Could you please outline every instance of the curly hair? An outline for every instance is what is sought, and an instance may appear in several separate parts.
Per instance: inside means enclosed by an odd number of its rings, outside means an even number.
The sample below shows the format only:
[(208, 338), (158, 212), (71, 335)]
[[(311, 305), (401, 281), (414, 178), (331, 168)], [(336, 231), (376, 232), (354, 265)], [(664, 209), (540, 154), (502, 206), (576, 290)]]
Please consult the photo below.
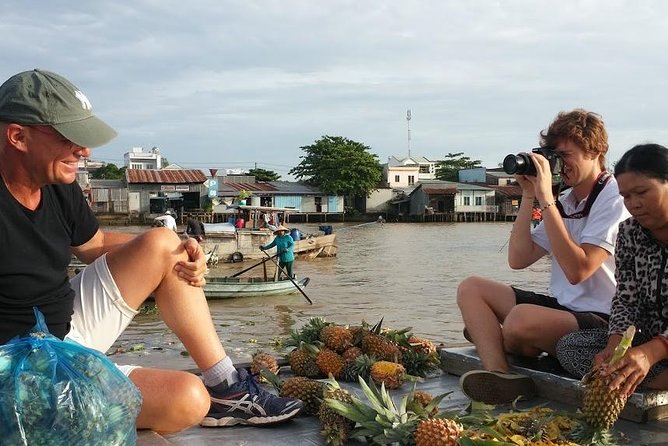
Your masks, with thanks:
[(576, 109), (569, 112), (560, 112), (547, 129), (540, 132), (540, 145), (543, 147), (556, 147), (559, 142), (570, 141), (583, 149), (584, 153), (591, 159), (599, 157), (601, 167), (605, 169), (605, 156), (608, 150), (608, 136), (601, 116), (595, 113), (587, 111), (583, 109)]

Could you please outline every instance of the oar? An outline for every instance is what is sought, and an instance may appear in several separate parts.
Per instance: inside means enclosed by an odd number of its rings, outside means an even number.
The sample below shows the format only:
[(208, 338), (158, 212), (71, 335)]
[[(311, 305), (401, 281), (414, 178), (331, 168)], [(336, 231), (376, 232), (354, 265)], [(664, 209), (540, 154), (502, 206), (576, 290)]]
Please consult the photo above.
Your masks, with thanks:
[[(238, 276), (258, 266), (263, 264), (269, 260), (273, 258), (271, 257), (267, 258), (263, 258), (260, 262), (249, 267), (232, 275), (233, 278)], [(272, 256), (276, 258), (276, 255)], [(265, 253), (265, 254), (269, 255), (266, 253)]]
[(271, 259), (276, 266), (276, 267), (286, 275), (292, 283), (300, 292), (311, 305), (313, 304), (312, 300), (307, 296), (303, 290), (296, 282), (280, 265), (274, 258), (276, 256), (270, 256), (267, 252), (263, 250), (262, 252), (266, 255), (267, 255), (268, 259), (263, 259), (266, 260)]

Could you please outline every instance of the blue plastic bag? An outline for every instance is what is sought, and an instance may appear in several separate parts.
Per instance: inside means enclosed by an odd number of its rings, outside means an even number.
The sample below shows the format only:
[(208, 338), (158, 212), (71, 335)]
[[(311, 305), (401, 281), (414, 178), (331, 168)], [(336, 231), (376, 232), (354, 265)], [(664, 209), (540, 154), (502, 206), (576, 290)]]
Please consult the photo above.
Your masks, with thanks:
[(136, 419), (141, 408), (141, 394), (133, 383), (110, 361), (101, 353), (83, 346), (73, 341), (62, 341), (49, 333), (42, 314), (35, 308), (36, 324), (28, 335), (14, 338), (0, 348), (0, 445), (30, 446), (89, 445), (121, 446), (136, 445)]

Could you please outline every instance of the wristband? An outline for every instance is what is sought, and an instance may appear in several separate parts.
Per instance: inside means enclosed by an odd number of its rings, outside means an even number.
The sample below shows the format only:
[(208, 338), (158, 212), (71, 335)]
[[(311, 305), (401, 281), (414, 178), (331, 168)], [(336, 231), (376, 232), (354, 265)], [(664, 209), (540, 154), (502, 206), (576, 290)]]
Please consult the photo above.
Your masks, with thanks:
[(543, 212), (550, 207), (556, 204), (556, 201), (553, 201), (547, 204), (543, 207), (540, 209), (541, 213)]

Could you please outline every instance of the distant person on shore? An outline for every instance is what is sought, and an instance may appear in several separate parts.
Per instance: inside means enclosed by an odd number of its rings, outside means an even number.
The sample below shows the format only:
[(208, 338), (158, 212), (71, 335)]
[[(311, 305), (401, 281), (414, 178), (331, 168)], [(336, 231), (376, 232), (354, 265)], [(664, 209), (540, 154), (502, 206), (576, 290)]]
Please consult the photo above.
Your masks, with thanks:
[(614, 172), (625, 204), (632, 217), (620, 224), (615, 254), (617, 287), (612, 303), (609, 328), (577, 331), (564, 336), (557, 344), (557, 356), (563, 368), (580, 379), (588, 372), (594, 363), (598, 366), (609, 359), (623, 332), (632, 324), (637, 328), (632, 346), (621, 360), (602, 372), (611, 378), (610, 389), (620, 388), (623, 394), (631, 395), (638, 386), (656, 390), (668, 390), (668, 300), (666, 290), (668, 286), (668, 263), (664, 261), (668, 242), (668, 148), (657, 144), (643, 144), (634, 147), (625, 153), (615, 165)]
[[(202, 373), (202, 378), (184, 371), (124, 366), (118, 366), (140, 390), (143, 401), (136, 428), (168, 433), (181, 430), (198, 423), (208, 426), (226, 426), (236, 424), (263, 424), (285, 420), (297, 414), (302, 406), (300, 400), (279, 398), (259, 387), (244, 369), (237, 370), (224, 350), (212, 321), (203, 291), (206, 262), (201, 246), (194, 239), (181, 240), (173, 230), (158, 228), (136, 235), (101, 230), (76, 181), (78, 161), (91, 155), (91, 148), (104, 145), (116, 136), (116, 132), (92, 113), (91, 103), (81, 91), (65, 78), (49, 71), (33, 70), (14, 75), (0, 86), (0, 209), (0, 221), (5, 232), (0, 258), (0, 344), (29, 331), (35, 324), (32, 306), (38, 306), (45, 317), (48, 328), (57, 337), (71, 339), (100, 352), (106, 352), (130, 323), (147, 297), (152, 294), (165, 324), (177, 335)], [(73, 253), (88, 266), (70, 281), (66, 272)]]
[(188, 218), (186, 225), (186, 234), (194, 238), (199, 242), (203, 242), (205, 235), (205, 230), (203, 222), (200, 221), (194, 218)]
[[(515, 175), (523, 193), (520, 208), (509, 239), (508, 262), (512, 269), (524, 269), (550, 253), (551, 273), (549, 295), (520, 289), (495, 281), (477, 276), (466, 278), (458, 287), (457, 300), (465, 325), (465, 334), (475, 345), (484, 369), (466, 372), (460, 380), (463, 390), (471, 399), (491, 404), (509, 403), (521, 395), (527, 400), (537, 392), (531, 377), (512, 373), (506, 354), (535, 357), (545, 352), (554, 356), (557, 341), (566, 334), (580, 329), (606, 327), (612, 298), (615, 292), (614, 265), (614, 247), (619, 223), (629, 216), (620, 197), (616, 181), (605, 169), (605, 156), (608, 150), (607, 133), (599, 115), (579, 109), (568, 112), (561, 112), (546, 130), (541, 131), (541, 146), (554, 148), (563, 163), (561, 170), (561, 181), (572, 189), (557, 197), (553, 195), (551, 167), (546, 157), (536, 153), (529, 154), (537, 172), (535, 176)], [(536, 198), (541, 206), (542, 222), (531, 230), (531, 216), (532, 206)]]
[(531, 219), (532, 227), (534, 228), (539, 224), (542, 219), (542, 214), (540, 208), (536, 207), (533, 207), (531, 215)]
[(163, 215), (154, 218), (155, 226), (162, 226), (172, 230), (178, 232), (177, 224), (175, 218), (170, 210), (166, 210)]
[(260, 250), (265, 251), (275, 246), (277, 254), (279, 257), (279, 265), (283, 268), (290, 278), (294, 278), (293, 269), (293, 263), (295, 258), (293, 249), (294, 245), (294, 240), (289, 234), (289, 229), (281, 224), (274, 232), (275, 237), (272, 242), (266, 245), (260, 246)]

